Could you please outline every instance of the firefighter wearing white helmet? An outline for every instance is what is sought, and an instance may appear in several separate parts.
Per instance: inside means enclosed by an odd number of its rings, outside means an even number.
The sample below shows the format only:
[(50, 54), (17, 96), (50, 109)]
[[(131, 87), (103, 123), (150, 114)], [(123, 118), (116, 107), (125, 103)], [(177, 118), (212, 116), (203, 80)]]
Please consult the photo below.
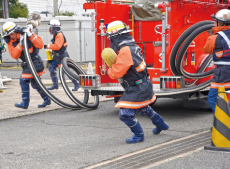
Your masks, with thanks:
[(7, 22), (3, 24), (3, 29), (4, 39), (7, 44), (9, 53), (13, 59), (19, 59), (22, 61), (21, 65), (22, 69), (22, 73), (20, 77), (20, 83), (22, 94), (22, 102), (20, 103), (16, 103), (15, 106), (16, 107), (24, 109), (27, 109), (29, 105), (30, 99), (30, 89), (29, 84), (31, 83), (32, 88), (36, 89), (44, 101), (42, 104), (38, 105), (38, 108), (41, 108), (51, 104), (51, 101), (46, 95), (39, 87), (36, 82), (33, 78), (33, 76), (26, 62), (26, 59), (24, 55), (23, 48), (23, 34), (26, 33), (27, 35), (27, 41), (28, 49), (33, 65), (37, 72), (37, 75), (41, 77), (44, 72), (44, 65), (42, 60), (39, 54), (39, 50), (43, 48), (44, 43), (41, 37), (40, 37), (30, 31), (34, 27), (30, 24), (27, 25), (27, 28), (22, 28), (18, 27), (15, 23), (11, 22)]
[[(49, 49), (53, 51), (53, 59), (50, 64), (48, 68), (49, 68), (50, 74), (53, 84), (52, 86), (47, 89), (50, 90), (58, 89), (58, 80), (56, 72), (56, 68), (61, 65), (62, 59), (65, 57), (69, 57), (69, 55), (66, 49), (67, 49), (67, 42), (66, 38), (61, 30), (61, 25), (58, 19), (51, 19), (48, 25), (50, 26), (49, 31), (53, 36), (53, 37), (51, 40), (52, 44), (46, 44), (44, 45), (44, 49)], [(72, 91), (77, 91), (79, 87), (79, 85), (78, 81), (69, 77), (73, 83), (74, 85), (74, 89), (73, 87)]]
[(116, 61), (116, 63), (112, 65), (112, 67), (107, 70), (107, 74), (113, 79), (123, 78), (124, 83), (124, 87), (125, 91), (115, 106), (116, 107), (120, 108), (119, 112), (119, 116), (120, 120), (124, 122), (131, 130), (134, 135), (127, 139), (126, 140), (127, 143), (136, 143), (144, 141), (144, 135), (143, 130), (140, 124), (136, 118), (135, 113), (145, 116), (149, 117), (154, 125), (156, 125), (152, 132), (155, 134), (159, 134), (163, 130), (167, 130), (169, 127), (164, 121), (162, 117), (154, 111), (149, 105), (156, 101), (156, 97), (153, 91), (153, 86), (148, 76), (146, 65), (143, 57), (141, 48), (137, 45), (132, 37), (129, 33), (131, 31), (127, 25), (121, 21), (115, 21), (108, 24), (107, 29), (107, 35), (109, 38), (111, 46), (118, 54)]
[(9, 35), (10, 34), (14, 32), (17, 27), (17, 25), (15, 23), (8, 21), (5, 23), (4, 22), (3, 29), (3, 35), (4, 37)]
[(230, 71), (230, 48), (229, 44), (230, 38), (230, 10), (226, 9), (223, 9), (219, 11), (214, 15), (211, 15), (211, 18), (216, 21), (215, 25), (212, 29), (213, 34), (209, 36), (204, 47), (205, 53), (210, 54), (213, 56), (213, 60), (216, 67), (214, 70), (214, 76), (211, 83), (210, 90), (208, 96), (208, 102), (212, 110), (214, 116), (216, 103), (218, 93), (218, 89), (220, 86), (224, 86), (226, 91), (230, 89), (230, 75), (229, 77)]

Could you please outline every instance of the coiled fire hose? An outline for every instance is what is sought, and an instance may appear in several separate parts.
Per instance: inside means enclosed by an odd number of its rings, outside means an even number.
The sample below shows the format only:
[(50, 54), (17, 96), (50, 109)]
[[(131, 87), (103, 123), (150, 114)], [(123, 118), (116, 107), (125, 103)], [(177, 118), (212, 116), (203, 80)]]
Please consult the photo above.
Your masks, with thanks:
[[(64, 72), (70, 77), (73, 79), (78, 80), (79, 80), (79, 74), (86, 74), (82, 68), (76, 63), (71, 59), (67, 57), (66, 57), (64, 58), (63, 58), (61, 67), (60, 68), (60, 76), (61, 82), (66, 93), (72, 101), (82, 107), (82, 108), (93, 109), (97, 108), (99, 104), (99, 96), (94, 96), (94, 103), (91, 104), (87, 104), (87, 102), (82, 102), (77, 99), (72, 93), (69, 89), (64, 78)], [(75, 72), (74, 74), (69, 68), (73, 69)], [(84, 91), (88, 93), (88, 90), (84, 90)]]
[[(179, 76), (183, 75), (185, 78), (194, 79), (196, 80), (210, 76), (213, 74), (213, 70), (208, 71), (204, 73), (205, 70), (209, 65), (212, 61), (212, 55), (210, 55), (206, 58), (205, 59), (197, 72), (198, 73), (189, 73), (185, 71), (184, 70), (182, 65), (184, 57), (185, 54), (191, 42), (200, 34), (211, 29), (214, 25), (215, 21), (202, 21), (193, 25), (183, 32), (183, 34), (179, 37), (174, 46), (171, 52), (170, 59), (170, 67), (172, 72), (175, 76)], [(159, 96), (174, 95), (193, 92), (204, 89), (204, 88), (209, 87), (212, 79), (209, 80), (201, 84), (194, 86), (194, 82), (189, 84), (185, 84), (186, 88), (178, 89), (167, 91), (162, 91), (156, 92), (158, 97)]]

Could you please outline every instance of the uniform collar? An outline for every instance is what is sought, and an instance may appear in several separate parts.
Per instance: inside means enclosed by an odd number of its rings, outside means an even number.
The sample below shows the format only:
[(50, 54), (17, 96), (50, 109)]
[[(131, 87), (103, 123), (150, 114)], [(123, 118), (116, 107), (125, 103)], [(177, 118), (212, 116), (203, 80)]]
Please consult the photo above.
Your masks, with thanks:
[(220, 31), (224, 31), (230, 29), (230, 26), (219, 26), (217, 27), (213, 27), (212, 29), (214, 33), (216, 33)]

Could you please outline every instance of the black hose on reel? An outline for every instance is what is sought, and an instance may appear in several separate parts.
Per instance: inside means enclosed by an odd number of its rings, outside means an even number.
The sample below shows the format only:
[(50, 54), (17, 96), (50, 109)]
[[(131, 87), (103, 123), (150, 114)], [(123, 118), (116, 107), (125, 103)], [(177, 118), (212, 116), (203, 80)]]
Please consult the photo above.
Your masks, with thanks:
[[(211, 62), (212, 60), (212, 55), (209, 55), (204, 61), (197, 72), (198, 73), (189, 73), (184, 71), (182, 65), (184, 55), (193, 39), (194, 39), (201, 33), (211, 29), (214, 25), (215, 21), (202, 21), (193, 25), (183, 32), (183, 34), (179, 37), (174, 46), (171, 52), (170, 59), (170, 67), (172, 72), (175, 76), (179, 76), (183, 75), (187, 78), (194, 79), (199, 79), (207, 77), (212, 75), (213, 74), (213, 70), (212, 70), (205, 72), (204, 71)], [(159, 97), (161, 96), (174, 95), (185, 93), (195, 92), (203, 89), (210, 86), (212, 79), (209, 80), (201, 84), (194, 86), (192, 86), (193, 84), (186, 85), (190, 87), (188, 87), (174, 90), (156, 92)]]
[[(186, 78), (199, 79), (207, 77), (213, 74), (213, 69), (209, 71), (202, 73), (197, 73), (193, 74), (185, 72), (182, 65), (185, 54), (188, 48), (188, 47), (191, 43), (198, 35), (211, 29), (214, 25), (212, 24), (206, 24), (208, 25), (204, 25), (200, 27), (199, 27), (192, 32), (186, 39), (181, 48), (177, 57), (176, 64), (176, 69), (179, 75), (182, 75), (186, 77)], [(208, 66), (212, 59), (210, 59), (206, 66)], [(205, 68), (201, 71), (203, 72), (204, 71), (206, 67), (202, 67)], [(210, 58), (212, 58), (211, 56)]]
[(184, 31), (182, 34), (178, 39), (173, 47), (173, 48), (170, 55), (170, 67), (172, 72), (175, 76), (179, 75), (177, 71), (175, 63), (176, 63), (176, 59), (181, 46), (187, 37), (196, 29), (204, 25), (210, 24), (214, 24), (216, 22), (212, 21), (202, 21), (200, 22), (199, 22), (193, 25)]

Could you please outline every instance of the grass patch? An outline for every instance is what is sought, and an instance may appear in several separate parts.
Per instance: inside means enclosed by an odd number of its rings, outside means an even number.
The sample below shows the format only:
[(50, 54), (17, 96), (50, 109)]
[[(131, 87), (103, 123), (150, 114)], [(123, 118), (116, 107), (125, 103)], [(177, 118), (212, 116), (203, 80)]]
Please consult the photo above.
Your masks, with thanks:
[(1, 69), (22, 69), (21, 66), (7, 66), (5, 67), (1, 67)]

